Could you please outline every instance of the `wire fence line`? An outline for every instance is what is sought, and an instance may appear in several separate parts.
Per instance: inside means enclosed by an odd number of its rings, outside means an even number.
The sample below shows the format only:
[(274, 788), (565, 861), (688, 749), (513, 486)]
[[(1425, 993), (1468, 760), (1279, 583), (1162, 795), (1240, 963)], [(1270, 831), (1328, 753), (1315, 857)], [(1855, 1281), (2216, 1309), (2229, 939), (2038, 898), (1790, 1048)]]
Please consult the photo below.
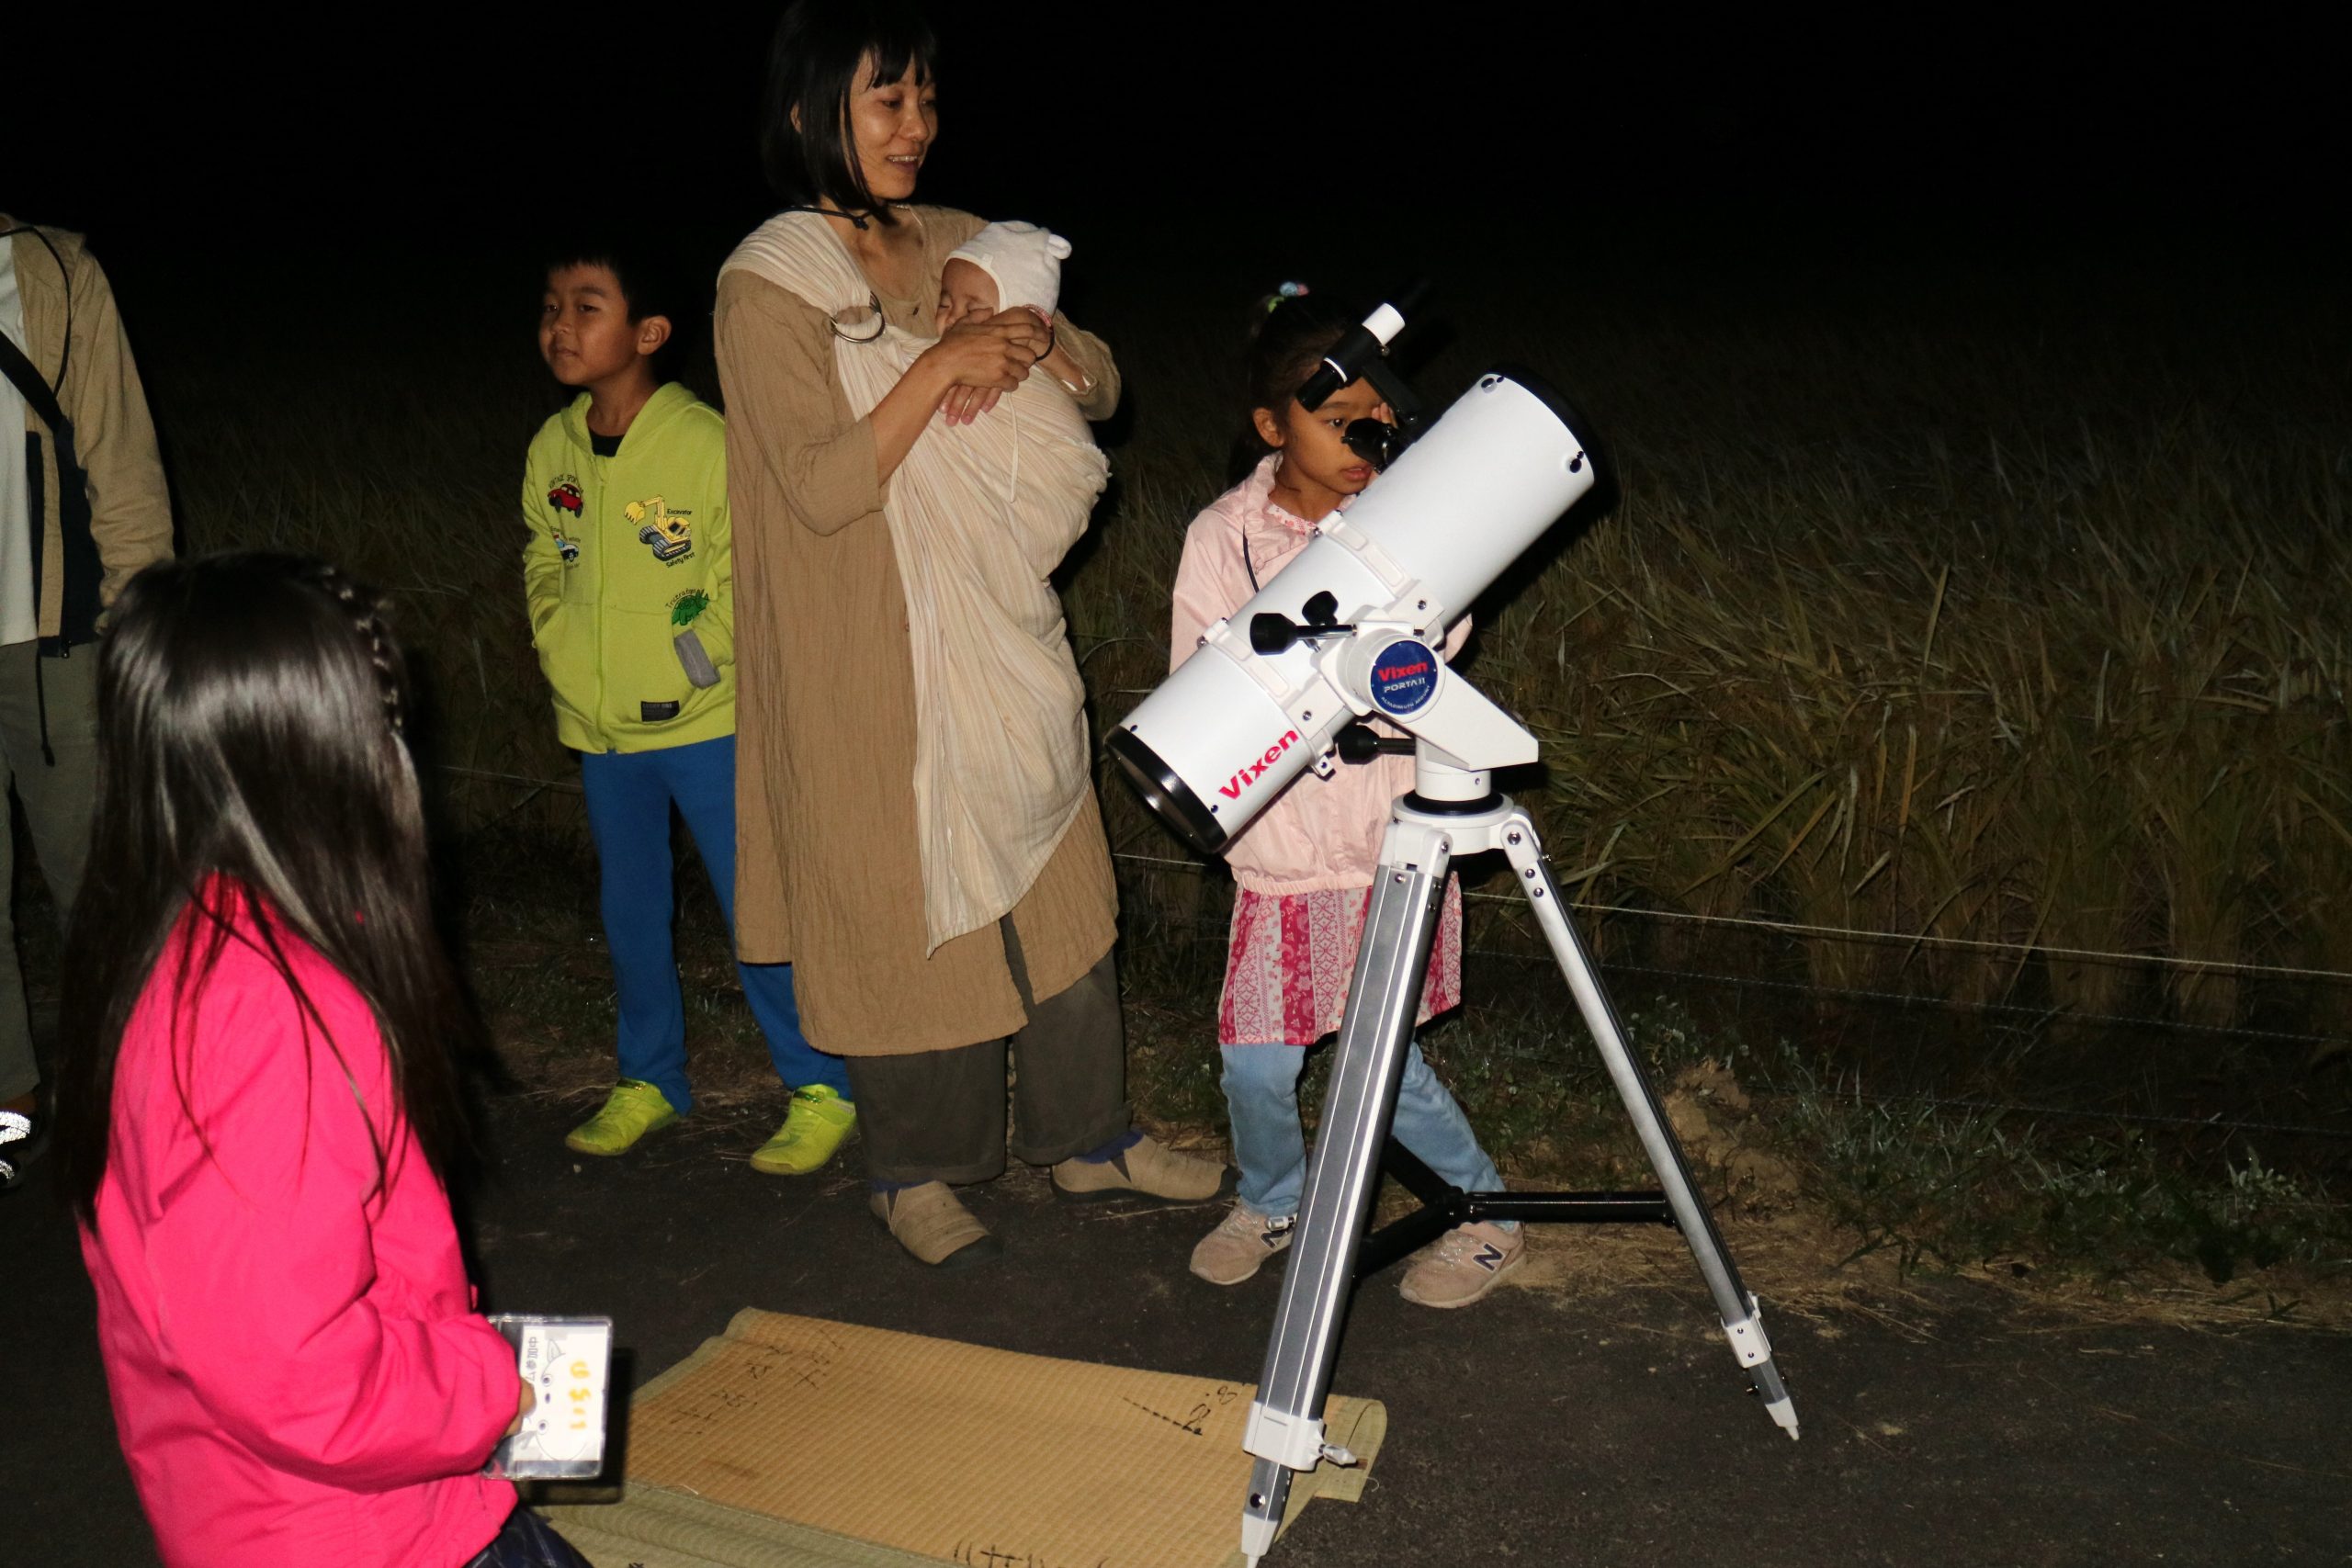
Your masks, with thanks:
[[(1567, 907), (1584, 913), (1800, 936), (2027, 955), (2233, 976), (2352, 985), (2352, 972), (2014, 942), (1867, 930), (1750, 916), (1706, 914), (1570, 898)], [(2352, 1038), (2201, 1023), (2142, 1015), (2089, 1014), (2017, 1004), (1960, 1001), (1901, 993), (1843, 987), (1609, 964), (1617, 970), (1725, 983), (1768, 986), (1849, 998), (2066, 1018), (2087, 1022), (2156, 1026), (2290, 1042), (2352, 1045)], [(583, 794), (579, 781), (553, 780), (452, 764), (438, 764), (439, 771), (455, 776), (577, 795)], [(1203, 875), (1211, 868), (1198, 860), (1114, 851), (1114, 861)], [(1464, 901), (1523, 908), (1521, 896), (1464, 890)], [(1572, 885), (1601, 868), (1595, 865), (1555, 880)]]
[(548, 780), (502, 772), (446, 763), (435, 764), (438, 771), (456, 776), (530, 786), (534, 791), (552, 791), (574, 795), (584, 795), (583, 786), (576, 780)]
[[(1778, 991), (1907, 1008), (2003, 1014), (2035, 1020), (2187, 1032), (2302, 1045), (2352, 1047), (2352, 1037), (2199, 1022), (2142, 1014), (2086, 1013), (2027, 1004), (1967, 1000), (1673, 967), (1603, 961), (1600, 966), (1614, 974)], [(2154, 954), (2114, 953), (1864, 931), (1754, 918), (1687, 914), (1636, 907), (1569, 900), (1569, 907), (1584, 912), (1761, 930), (1778, 933), (1928, 944), (2199, 969), (2219, 974), (2352, 983), (2352, 974), (2295, 967), (2174, 959)], [(1864, 1092), (1858, 1087), (1842, 1094), (1873, 1104), (1969, 1111), (2124, 1124), (2282, 1134), (2352, 1142), (2352, 1129), (2255, 1120), (2101, 1110), (1942, 1094)], [(441, 763), (439, 771), (459, 777), (573, 795), (584, 795), (581, 783)], [(1211, 868), (1203, 861), (1114, 850), (1114, 861), (1202, 875)], [(1169, 920), (1162, 918), (1161, 928), (1190, 925), (1203, 941), (1223, 941), (1226, 923), (1218, 919)], [(1511, 963), (1538, 962), (1537, 954), (1468, 947), (1465, 954)], [(1464, 900), (1521, 908), (1522, 897), (1464, 890)], [(1753, 1092), (1770, 1094), (1783, 1092), (1761, 1084)]]
[[(1677, 968), (1603, 962), (1601, 966), (1615, 973), (1643, 975), (1739, 987), (1748, 987), (1912, 1008), (1930, 1008), (1938, 1010), (2000, 1013), (2051, 1021), (2170, 1029), (2181, 1032), (2218, 1034), (2292, 1044), (2352, 1046), (2352, 1037), (2265, 1029), (2244, 1025), (2213, 1023), (2149, 1015), (2089, 1012), (2018, 1003), (1969, 1000), (1904, 993)], [(1507, 959), (1521, 956), (1479, 948), (1478, 955)]]
[[(2352, 1142), (2352, 1129), (2255, 1121), (2088, 1109), (1922, 1093), (1891, 1094), (1856, 1090), (1840, 1091), (1839, 1098), (1886, 1105), (1921, 1105), (1938, 1108), (1996, 1112), (2017, 1112), (2039, 1117), (2234, 1132), (2248, 1131)], [(1766, 1085), (1747, 1089), (1753, 1095), (1769, 1096), (1787, 1093)]]
[[(2092, 1012), (2030, 1004), (1954, 998), (1910, 993), (1669, 966), (1638, 964), (1603, 957), (1595, 962), (1611, 974), (1695, 982), (1736, 988), (1753, 988), (1909, 1009), (2002, 1014), (2037, 1021), (2138, 1028), (2158, 1028), (2187, 1033), (2223, 1035), (2285, 1044), (2352, 1047), (2352, 1036), (2267, 1029), (2249, 1025), (2214, 1023), (2152, 1015)], [(1550, 967), (1549, 955), (1465, 945), (1464, 956)], [(1224, 942), (1227, 931), (1222, 920), (1196, 919), (1187, 922), (1162, 921), (1165, 925), (1188, 924), (1204, 941)], [(1507, 905), (1518, 902), (1505, 897), (1464, 893), (1464, 898), (1494, 897)], [(1647, 912), (1635, 908), (1623, 912), (1638, 915)]]
[[(2084, 959), (2251, 977), (2291, 978), (2352, 985), (2352, 972), (2175, 957), (2169, 955), (2060, 947), (2036, 942), (1995, 941), (1874, 931), (1744, 916), (1713, 915), (1569, 899), (1566, 907), (1584, 912), (1702, 925), (1751, 929), (1781, 934), (1818, 936), (1958, 950), (1992, 951), (2021, 955), (2038, 953), (2051, 958)], [(1209, 868), (1202, 862), (1115, 851), (1114, 860), (1199, 873)], [(1525, 907), (1521, 895), (1464, 891), (1464, 901), (1492, 903), (1515, 908)], [(1600, 868), (1591, 867), (1555, 880), (1571, 885)], [(1871, 995), (1831, 990), (1828, 994)]]

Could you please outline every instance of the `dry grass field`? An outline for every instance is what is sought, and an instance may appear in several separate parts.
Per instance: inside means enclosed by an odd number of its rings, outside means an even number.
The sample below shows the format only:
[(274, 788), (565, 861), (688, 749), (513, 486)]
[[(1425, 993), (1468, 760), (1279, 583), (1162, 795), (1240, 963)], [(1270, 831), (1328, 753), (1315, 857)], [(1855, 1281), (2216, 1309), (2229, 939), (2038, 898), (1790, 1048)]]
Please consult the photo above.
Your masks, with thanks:
[[(1480, 611), (1467, 672), (1544, 740), (1541, 775), (1520, 781), (1662, 1073), (1724, 1062), (1765, 1100), (1775, 1145), (1860, 1240), (1930, 1262), (2034, 1247), (2098, 1269), (2151, 1251), (2199, 1259), (2216, 1277), (2279, 1258), (2340, 1263), (2352, 1225), (2330, 1196), (2352, 1125), (2352, 754), (2347, 324), (2341, 302), (2173, 269), (2050, 262), (2023, 276), (1962, 265), (1879, 278), (1859, 265), (1829, 297), (1799, 272), (1766, 273), (1736, 296), (1648, 278), (1531, 330), (1527, 291), (1448, 277), (1442, 330), (1411, 369), (1434, 400), (1493, 359), (1527, 363), (1569, 389), (1615, 450), (1623, 498), (1612, 515), (1526, 563)], [(141, 340), (190, 548), (266, 544), (327, 554), (391, 589), (430, 685), (432, 737), (470, 964), (508, 1042), (600, 1070), (602, 972), (572, 766), (554, 742), (521, 612), (515, 494), (524, 444), (556, 401), (515, 310), (452, 311), (348, 352), (331, 309), (289, 306), (266, 339), (184, 324)], [(1100, 732), (1165, 670), (1166, 595), (1184, 524), (1225, 483), (1238, 322), (1228, 302), (1171, 287), (1091, 311), (1122, 355), (1133, 406), (1111, 434), (1114, 486), (1064, 586)], [(1528, 1168), (1622, 1164), (1600, 1089), (1508, 904), (1475, 903), (1470, 1008), (1430, 1043), (1489, 1132)], [(1102, 790), (1122, 865), (1139, 1094), (1157, 1116), (1209, 1128), (1219, 1120), (1206, 1061), (1227, 885), (1183, 856), (1106, 773)], [(713, 1038), (742, 1035), (706, 895), (687, 878), (684, 898)], [(1738, 972), (1795, 998), (1761, 1022), (1732, 1021), (1671, 972)], [(1875, 1032), (1845, 1025), (1862, 997), (1912, 1000)]]

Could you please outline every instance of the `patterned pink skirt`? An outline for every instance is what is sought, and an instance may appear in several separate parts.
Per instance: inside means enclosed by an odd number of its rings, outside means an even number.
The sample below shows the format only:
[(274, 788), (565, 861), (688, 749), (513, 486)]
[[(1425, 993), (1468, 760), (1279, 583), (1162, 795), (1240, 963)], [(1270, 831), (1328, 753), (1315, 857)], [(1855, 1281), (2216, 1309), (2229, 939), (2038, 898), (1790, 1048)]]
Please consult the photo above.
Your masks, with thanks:
[[(1218, 1018), (1219, 1043), (1226, 1044), (1282, 1043), (1306, 1046), (1340, 1029), (1368, 909), (1371, 888), (1326, 890), (1295, 895), (1266, 895), (1238, 888), (1232, 919), (1228, 962)], [(1461, 997), (1462, 907), (1458, 879), (1449, 875), (1431, 951), (1417, 1024), (1459, 1005)]]

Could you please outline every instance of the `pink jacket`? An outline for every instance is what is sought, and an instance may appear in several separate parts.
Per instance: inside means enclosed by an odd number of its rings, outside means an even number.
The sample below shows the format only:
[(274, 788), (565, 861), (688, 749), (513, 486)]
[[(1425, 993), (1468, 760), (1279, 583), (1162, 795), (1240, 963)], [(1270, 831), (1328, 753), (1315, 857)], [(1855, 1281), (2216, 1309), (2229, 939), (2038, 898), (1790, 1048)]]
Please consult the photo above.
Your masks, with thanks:
[[(515, 1503), (512, 1485), (476, 1474), (514, 1414), (519, 1385), (512, 1349), (475, 1312), (447, 1198), (403, 1121), (390, 1121), (390, 1063), (368, 1005), (324, 959), (278, 925), (272, 930), (327, 1031), (308, 1027), (288, 986), (254, 941), (255, 908), (232, 884), (216, 880), (205, 889), (236, 929), (202, 992), (175, 1005), (171, 976), (203, 917), (184, 915), (137, 1003), (123, 1039), (113, 1092), (108, 1163), (82, 1252), (96, 1290), (100, 1342), (120, 1440), (165, 1562), (175, 1568), (404, 1565), (457, 1568), (489, 1543)], [(360, 1102), (364, 1100), (388, 1147), (382, 1190)]]
[[(1226, 857), (1240, 886), (1254, 893), (1282, 895), (1370, 886), (1393, 801), (1412, 787), (1415, 771), (1410, 757), (1384, 755), (1362, 766), (1341, 763), (1329, 781), (1304, 773), (1228, 847)], [(1173, 589), (1170, 671), (1191, 657), (1209, 625), (1238, 609), (1314, 536), (1317, 526), (1289, 513), (1270, 498), (1276, 457), (1270, 453), (1243, 481), (1210, 505), (1189, 526)], [(1450, 634), (1445, 649), (1449, 661), (1458, 653), (1470, 630), (1466, 615)], [(1382, 724), (1383, 734), (1399, 733)]]

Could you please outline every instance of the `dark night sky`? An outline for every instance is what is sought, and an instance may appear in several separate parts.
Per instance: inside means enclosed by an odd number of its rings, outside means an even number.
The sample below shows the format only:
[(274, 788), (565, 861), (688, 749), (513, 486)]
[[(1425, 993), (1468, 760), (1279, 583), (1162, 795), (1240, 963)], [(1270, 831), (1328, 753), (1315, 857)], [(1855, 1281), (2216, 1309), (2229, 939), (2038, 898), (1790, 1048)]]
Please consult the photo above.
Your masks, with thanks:
[[(1537, 7), (1424, 7), (1395, 32), (1350, 19), (1384, 9), (1299, 8), (970, 6), (965, 22), (944, 6), (944, 131), (923, 197), (1045, 221), (1128, 254), (1194, 254), (1262, 282), (1344, 247), (1423, 271), (1467, 246), (1510, 267), (1573, 255), (1634, 265), (1668, 251), (1705, 272), (1872, 251), (1893, 259), (1963, 250), (1986, 260), (2067, 246), (2211, 246), (2267, 265), (2320, 264), (2341, 207), (2316, 46), (2283, 33), (2023, 30), (1967, 19), (1837, 28), (1816, 22), (1552, 21), (1477, 32), (1425, 18), (1535, 13)], [(575, 218), (618, 215), (716, 255), (766, 209), (751, 141), (770, 6), (479, 10), (493, 17), (463, 30), (400, 7), (319, 11), (300, 29), (182, 19), (128, 28), (88, 8), (10, 53), (19, 94), (42, 58), (62, 62), (46, 101), (64, 130), (40, 141), (12, 132), (0, 157), (0, 208), (88, 230), (117, 272), (186, 284), (232, 261), (343, 288), (471, 278)]]

